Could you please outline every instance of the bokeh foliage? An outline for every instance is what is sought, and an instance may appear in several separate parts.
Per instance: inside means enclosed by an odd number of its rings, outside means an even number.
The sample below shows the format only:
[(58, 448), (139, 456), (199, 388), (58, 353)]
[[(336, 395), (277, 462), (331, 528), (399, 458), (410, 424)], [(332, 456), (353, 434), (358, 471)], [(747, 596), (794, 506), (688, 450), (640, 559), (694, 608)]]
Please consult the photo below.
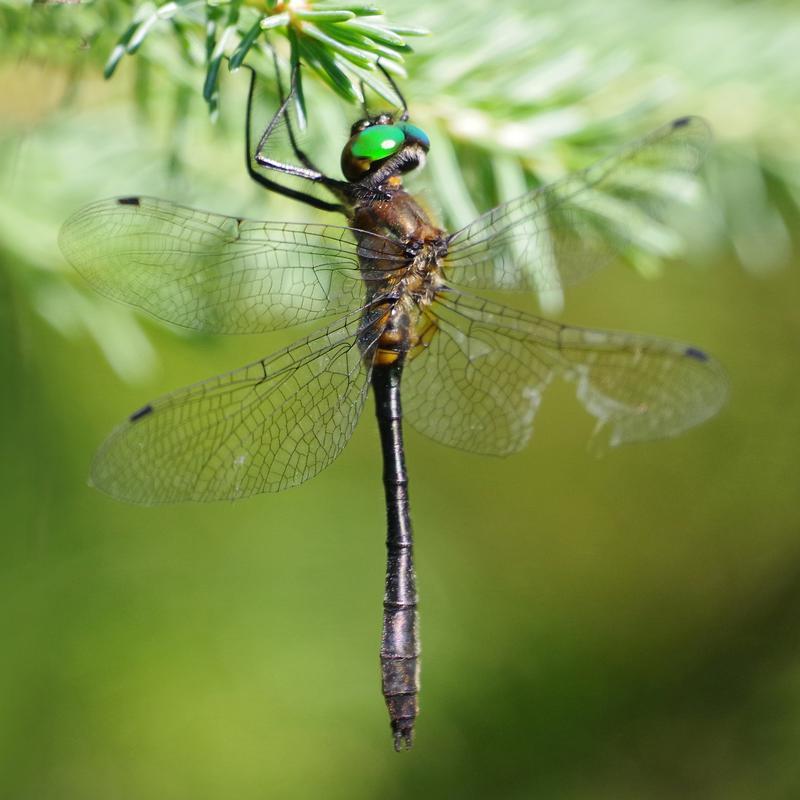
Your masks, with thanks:
[[(800, 795), (800, 664), (797, 653), (800, 518), (796, 501), (800, 331), (797, 244), (800, 21), (791, 2), (681, 2), (397, 2), (381, 3), (390, 21), (431, 30), (403, 55), (413, 115), (435, 141), (422, 191), (451, 226), (526, 186), (562, 175), (675, 115), (698, 112), (710, 120), (718, 141), (706, 197), (683, 219), (683, 259), (631, 252), (630, 262), (653, 282), (613, 270), (569, 294), (566, 317), (572, 322), (648, 331), (695, 341), (719, 357), (731, 374), (732, 402), (717, 420), (678, 440), (621, 451), (599, 462), (583, 452), (589, 425), (564, 392), (546, 396), (530, 450), (502, 462), (465, 456), (408, 435), (423, 610), (423, 690), (418, 747), (405, 759), (393, 754), (376, 675), (384, 537), (376, 435), (367, 418), (338, 464), (300, 490), (231, 505), (143, 509), (117, 505), (84, 487), (90, 453), (116, 421), (154, 395), (263, 355), (296, 335), (213, 340), (165, 329), (95, 295), (71, 275), (56, 246), (57, 227), (76, 206), (108, 195), (146, 193), (245, 217), (302, 220), (311, 212), (259, 191), (242, 173), (243, 76), (220, 69), (217, 122), (202, 95), (208, 71), (202, 30), (194, 63), (169, 24), (153, 27), (142, 47), (105, 82), (101, 70), (135, 10), (127, 1), (47, 6), (0, 0), (0, 184), (0, 296), (3, 537), (1, 541), (0, 794), (16, 798), (416, 797), (611, 799), (781, 800)], [(308, 148), (335, 168), (340, 139), (356, 111), (307, 72)], [(266, 79), (264, 108), (275, 99)]]

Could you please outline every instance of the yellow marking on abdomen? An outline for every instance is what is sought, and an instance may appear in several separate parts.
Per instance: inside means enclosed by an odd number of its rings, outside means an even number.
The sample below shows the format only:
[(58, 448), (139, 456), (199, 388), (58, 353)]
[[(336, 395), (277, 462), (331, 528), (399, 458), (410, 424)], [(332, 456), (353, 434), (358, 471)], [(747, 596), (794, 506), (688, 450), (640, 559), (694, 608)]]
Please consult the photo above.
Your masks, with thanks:
[(376, 352), (375, 358), (373, 363), (377, 366), (387, 366), (396, 363), (401, 354), (399, 351), (385, 349), (380, 347)]

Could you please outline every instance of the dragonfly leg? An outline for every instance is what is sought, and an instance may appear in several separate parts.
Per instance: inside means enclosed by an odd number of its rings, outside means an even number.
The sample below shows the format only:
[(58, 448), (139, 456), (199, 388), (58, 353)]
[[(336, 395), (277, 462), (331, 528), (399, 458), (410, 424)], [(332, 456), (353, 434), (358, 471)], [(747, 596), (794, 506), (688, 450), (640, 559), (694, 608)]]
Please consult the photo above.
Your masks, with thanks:
[(246, 118), (245, 145), (245, 159), (247, 172), (252, 179), (269, 190), (300, 201), (319, 209), (327, 211), (346, 212), (342, 204), (329, 202), (301, 190), (285, 186), (256, 171), (253, 165), (253, 161), (263, 167), (325, 185), (335, 191), (334, 187), (343, 182), (334, 181), (313, 169), (286, 164), (264, 157), (262, 150), (264, 145), (284, 114), (291, 99), (291, 93), (281, 104), (268, 125), (254, 154), (252, 148), (251, 133), (252, 106), (255, 94), (256, 72), (252, 67), (245, 65), (251, 72), (251, 79), (248, 94)]
[(402, 113), (398, 120), (402, 121), (407, 120), (409, 116), (408, 107), (406, 100), (393, 77), (384, 66), (379, 58), (376, 65), (383, 74), (400, 100), (402, 105)]
[[(288, 103), (296, 91), (298, 77), (299, 63), (291, 70), (289, 94), (285, 96), (276, 51), (272, 49), (274, 68), (280, 103), (282, 108), (287, 109)], [(291, 146), (295, 155), (303, 166), (324, 178), (327, 178), (322, 172), (298, 145), (290, 115), (285, 113), (285, 122)], [(267, 132), (265, 131), (257, 149), (256, 156), (260, 155), (266, 142)]]

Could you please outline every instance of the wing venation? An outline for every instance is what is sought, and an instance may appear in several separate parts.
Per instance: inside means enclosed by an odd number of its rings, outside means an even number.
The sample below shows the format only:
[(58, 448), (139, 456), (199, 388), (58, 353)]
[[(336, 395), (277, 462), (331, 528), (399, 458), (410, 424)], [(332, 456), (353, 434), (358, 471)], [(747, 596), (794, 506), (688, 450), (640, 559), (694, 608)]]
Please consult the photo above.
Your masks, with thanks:
[(213, 333), (261, 333), (348, 311), (359, 307), (366, 297), (359, 260), (368, 266), (373, 260), (375, 277), (385, 276), (387, 265), (402, 264), (395, 243), (375, 234), (332, 225), (258, 222), (191, 209), (159, 199), (140, 197), (102, 200), (79, 210), (63, 225), (59, 240), (64, 254), (80, 274), (100, 292), (116, 300), (140, 307), (158, 318), (182, 326)]
[(349, 439), (359, 417), (369, 385), (372, 352), (381, 328), (371, 310), (363, 318), (360, 310), (270, 356), (233, 371), (167, 394), (131, 415), (104, 443), (93, 462), (92, 481), (98, 488), (119, 499), (144, 504), (232, 499), (289, 488), (313, 476), (333, 461)]
[(693, 174), (700, 167), (712, 138), (707, 124), (698, 117), (687, 117), (671, 122), (603, 161), (492, 209), (450, 236), (446, 272), (449, 281), (459, 286), (474, 289), (552, 290), (576, 283), (609, 263), (630, 244), (646, 245), (665, 255), (673, 255), (675, 236), (662, 224), (665, 211), (674, 203), (675, 194), (692, 186)]

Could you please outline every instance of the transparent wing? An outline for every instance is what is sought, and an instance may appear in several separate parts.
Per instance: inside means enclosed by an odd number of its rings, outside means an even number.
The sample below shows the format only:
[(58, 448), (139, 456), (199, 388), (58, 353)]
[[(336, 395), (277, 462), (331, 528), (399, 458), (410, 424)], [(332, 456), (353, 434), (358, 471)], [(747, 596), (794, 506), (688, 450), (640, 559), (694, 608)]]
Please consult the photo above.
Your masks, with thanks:
[(372, 311), (366, 313), (371, 319), (362, 319), (361, 313), (351, 315), (273, 355), (239, 369), (168, 394), (140, 409), (110, 435), (94, 459), (91, 478), (95, 486), (118, 499), (146, 504), (234, 499), (262, 492), (277, 491), (296, 485), (315, 475), (335, 459), (351, 436), (361, 411), (368, 388), (372, 360), (362, 358), (362, 351), (370, 353), (380, 332)]
[(727, 379), (719, 364), (697, 348), (669, 340), (631, 334), (577, 328), (558, 324), (465, 294), (450, 292), (440, 294), (427, 311), (436, 328), (422, 354), (410, 362), (405, 380), (405, 414), (410, 424), (421, 432), (445, 444), (480, 453), (503, 455), (522, 448), (531, 435), (534, 417), (543, 392), (553, 375), (558, 375), (575, 382), (579, 401), (608, 433), (610, 445), (674, 436), (710, 417), (721, 407), (727, 395)]
[(400, 261), (395, 244), (379, 236), (338, 226), (257, 222), (190, 209), (163, 200), (141, 197), (101, 200), (78, 211), (61, 227), (60, 244), (67, 259), (100, 293), (143, 309), (163, 320), (199, 330), (217, 333), (257, 333), (281, 328), (360, 307), (366, 294), (359, 272), (359, 256), (367, 266), (374, 259), (377, 271)]
[(524, 447), (532, 432), (533, 421), (542, 393), (552, 376), (553, 362), (546, 350), (541, 357), (527, 347), (527, 333), (507, 328), (495, 309), (504, 310), (500, 307), (473, 308), (464, 306), (470, 300), (449, 291), (425, 310), (422, 323), (423, 337), (428, 343), (407, 365), (403, 379), (403, 405), (405, 419), (418, 431), (443, 444), (476, 453), (494, 455), (507, 455)]
[(710, 144), (712, 134), (701, 118), (687, 117), (673, 121), (607, 159), (493, 209), (450, 236), (445, 271), (449, 281), (460, 286), (479, 289), (528, 289), (540, 291), (573, 284), (610, 262), (626, 246), (634, 242), (667, 253), (674, 242), (669, 230), (658, 222), (671, 201), (687, 189), (692, 175), (699, 167)]

